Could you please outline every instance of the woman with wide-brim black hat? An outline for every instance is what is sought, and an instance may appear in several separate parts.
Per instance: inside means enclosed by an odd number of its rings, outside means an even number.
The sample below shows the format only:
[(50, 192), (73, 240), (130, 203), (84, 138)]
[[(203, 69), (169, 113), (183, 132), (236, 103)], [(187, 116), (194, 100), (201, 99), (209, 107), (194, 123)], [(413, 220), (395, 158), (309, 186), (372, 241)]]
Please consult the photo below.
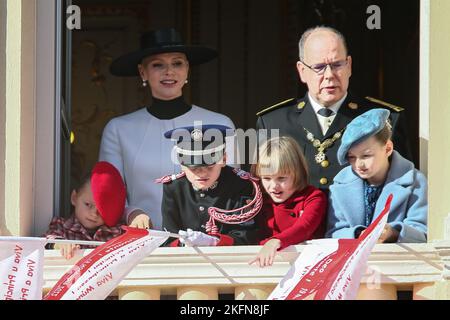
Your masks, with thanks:
[[(178, 173), (181, 167), (171, 157), (174, 142), (163, 138), (164, 132), (179, 127), (194, 125), (201, 123), (206, 124), (213, 123), (235, 128), (233, 123), (227, 116), (193, 105), (188, 105), (183, 98), (182, 89), (188, 80), (189, 67), (208, 62), (218, 55), (214, 49), (202, 46), (192, 46), (184, 44), (178, 32), (172, 28), (150, 31), (141, 36), (140, 49), (122, 56), (112, 62), (110, 70), (113, 75), (125, 77), (132, 76), (141, 76), (143, 86), (148, 86), (152, 95), (152, 104), (129, 114), (112, 119), (105, 127), (102, 137), (99, 160), (111, 162), (121, 172), (127, 187), (127, 207), (124, 214), (128, 224), (135, 227), (160, 229), (162, 224), (161, 210), (162, 186), (152, 182), (169, 172)], [(228, 153), (233, 152), (227, 148)]]

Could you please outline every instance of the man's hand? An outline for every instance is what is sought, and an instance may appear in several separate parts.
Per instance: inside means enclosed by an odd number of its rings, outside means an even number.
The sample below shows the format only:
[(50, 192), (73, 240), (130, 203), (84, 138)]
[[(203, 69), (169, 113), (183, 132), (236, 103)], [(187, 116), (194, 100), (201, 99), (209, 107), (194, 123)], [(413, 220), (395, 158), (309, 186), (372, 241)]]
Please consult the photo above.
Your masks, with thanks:
[(249, 264), (252, 264), (256, 262), (259, 267), (271, 266), (273, 263), (274, 258), (278, 249), (279, 249), (281, 245), (281, 241), (278, 239), (274, 238), (266, 242), (260, 251), (254, 259), (249, 262)]
[(181, 230), (177, 233), (182, 237), (178, 239), (181, 240), (179, 241), (187, 246), (216, 246), (219, 241), (219, 239), (215, 237), (211, 236), (199, 231), (194, 231), (190, 229), (185, 230), (187, 231)]
[(134, 210), (130, 215), (128, 220), (130, 221), (129, 226), (132, 227), (145, 229), (148, 228), (153, 228), (153, 225), (149, 217), (144, 211), (140, 210)]

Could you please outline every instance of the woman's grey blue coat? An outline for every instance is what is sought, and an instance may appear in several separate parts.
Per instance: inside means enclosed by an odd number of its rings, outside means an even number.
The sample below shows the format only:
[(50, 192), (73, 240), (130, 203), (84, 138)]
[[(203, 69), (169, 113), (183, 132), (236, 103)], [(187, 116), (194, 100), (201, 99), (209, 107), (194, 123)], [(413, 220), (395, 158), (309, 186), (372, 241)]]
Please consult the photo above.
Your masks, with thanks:
[[(385, 184), (376, 205), (373, 220), (382, 212), (389, 194), (393, 193), (393, 198), (388, 219), (388, 223), (400, 232), (398, 242), (426, 242), (427, 236), (427, 216), (428, 212), (427, 189), (427, 181), (425, 176), (419, 171), (415, 169), (413, 163), (402, 157), (398, 152), (393, 151), (391, 164)], [(364, 188), (363, 181), (352, 169), (350, 165), (339, 172), (334, 179), (334, 183), (330, 187), (328, 217), (326, 237), (339, 238), (355, 238), (355, 230), (359, 227), (364, 227), (365, 214), (364, 207)]]

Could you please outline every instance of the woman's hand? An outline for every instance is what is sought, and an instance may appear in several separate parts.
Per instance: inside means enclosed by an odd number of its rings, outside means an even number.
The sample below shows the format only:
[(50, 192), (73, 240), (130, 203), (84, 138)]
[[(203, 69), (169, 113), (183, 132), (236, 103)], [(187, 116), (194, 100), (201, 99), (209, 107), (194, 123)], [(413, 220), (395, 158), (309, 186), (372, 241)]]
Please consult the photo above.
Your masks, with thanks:
[(149, 228), (153, 228), (153, 225), (149, 217), (144, 211), (140, 210), (135, 210), (130, 214), (129, 219), (130, 222), (129, 225), (131, 227), (146, 229)]
[(63, 257), (68, 260), (73, 258), (75, 254), (76, 250), (80, 249), (80, 245), (76, 244), (55, 244), (54, 249), (60, 249), (60, 252)]
[(257, 255), (256, 258), (250, 261), (249, 264), (252, 264), (256, 262), (260, 267), (271, 266), (273, 263), (273, 261), (277, 251), (281, 246), (281, 241), (278, 239), (274, 238), (266, 242), (260, 251)]

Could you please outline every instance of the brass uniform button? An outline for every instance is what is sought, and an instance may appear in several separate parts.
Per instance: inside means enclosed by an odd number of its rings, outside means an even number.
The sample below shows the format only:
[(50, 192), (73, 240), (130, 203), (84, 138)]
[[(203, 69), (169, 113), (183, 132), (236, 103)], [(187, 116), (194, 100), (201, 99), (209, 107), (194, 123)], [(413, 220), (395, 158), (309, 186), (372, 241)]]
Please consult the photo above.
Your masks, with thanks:
[(322, 178), (321, 178), (319, 182), (320, 182), (321, 185), (326, 185), (328, 183), (328, 179), (324, 177)]
[(329, 165), (329, 161), (327, 160), (325, 160), (321, 162), (321, 166), (324, 168), (327, 168)]

